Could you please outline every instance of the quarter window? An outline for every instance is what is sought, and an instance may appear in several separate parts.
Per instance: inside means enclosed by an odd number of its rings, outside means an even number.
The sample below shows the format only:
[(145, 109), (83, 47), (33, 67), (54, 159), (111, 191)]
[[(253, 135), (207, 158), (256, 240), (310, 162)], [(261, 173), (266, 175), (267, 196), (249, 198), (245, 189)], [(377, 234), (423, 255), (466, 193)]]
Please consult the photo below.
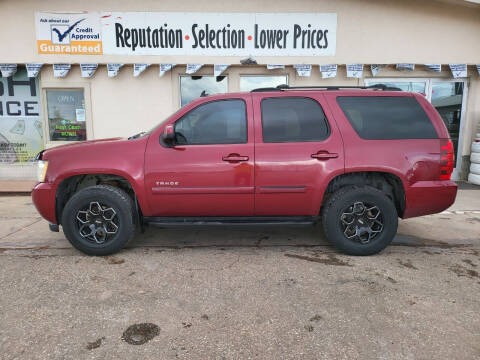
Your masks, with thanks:
[(200, 105), (189, 112), (175, 123), (176, 143), (182, 145), (219, 144), (234, 144), (247, 142), (247, 122), (245, 101), (238, 99), (226, 100), (215, 101)]
[(306, 142), (321, 141), (327, 138), (329, 134), (329, 130), (323, 110), (318, 102), (309, 98), (293, 97), (291, 98), (285, 97), (279, 98), (271, 98), (263, 99), (261, 104), (262, 114), (262, 123), (263, 141), (266, 143), (291, 142)]
[(338, 97), (337, 101), (340, 106), (357, 133), (361, 138), (373, 140), (380, 139), (427, 139), (438, 138), (436, 131), (422, 107), (414, 97), (400, 97), (358, 96), (356, 97)]

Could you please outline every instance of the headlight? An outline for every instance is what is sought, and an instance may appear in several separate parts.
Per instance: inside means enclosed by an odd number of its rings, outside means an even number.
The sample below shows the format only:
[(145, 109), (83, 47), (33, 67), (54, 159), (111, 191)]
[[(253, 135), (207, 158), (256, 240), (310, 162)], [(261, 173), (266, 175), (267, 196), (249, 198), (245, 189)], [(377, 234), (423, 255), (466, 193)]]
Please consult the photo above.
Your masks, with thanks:
[(37, 163), (37, 180), (40, 182), (44, 182), (47, 171), (48, 165), (48, 161), (40, 160), (38, 160)]

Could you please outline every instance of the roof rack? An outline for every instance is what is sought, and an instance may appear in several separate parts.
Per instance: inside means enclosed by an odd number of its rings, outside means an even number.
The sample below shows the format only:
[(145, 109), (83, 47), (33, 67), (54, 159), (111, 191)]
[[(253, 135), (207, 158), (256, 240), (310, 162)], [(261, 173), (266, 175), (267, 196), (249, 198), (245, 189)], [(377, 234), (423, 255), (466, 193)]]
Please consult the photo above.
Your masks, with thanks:
[(251, 90), (251, 92), (269, 92), (276, 91), (297, 90), (313, 90), (317, 89), (328, 90), (354, 89), (366, 89), (388, 91), (403, 91), (399, 88), (395, 87), (391, 87), (384, 84), (374, 84), (376, 85), (364, 86), (296, 86), (280, 85), (276, 87), (259, 88)]

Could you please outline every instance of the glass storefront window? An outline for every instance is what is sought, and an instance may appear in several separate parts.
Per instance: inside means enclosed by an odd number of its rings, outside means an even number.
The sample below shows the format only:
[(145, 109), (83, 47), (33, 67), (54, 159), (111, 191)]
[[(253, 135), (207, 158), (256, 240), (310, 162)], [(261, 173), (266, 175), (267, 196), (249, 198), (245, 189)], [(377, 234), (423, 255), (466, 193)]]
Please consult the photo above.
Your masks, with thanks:
[(279, 85), (288, 85), (288, 76), (286, 75), (258, 76), (256, 75), (245, 75), (240, 77), (240, 91), (250, 91), (257, 88), (262, 88), (275, 87)]
[(386, 86), (399, 88), (403, 91), (413, 92), (426, 94), (426, 81), (401, 81), (397, 82), (393, 81), (387, 81), (375, 80), (371, 79), (365, 82), (367, 86), (380, 84)]
[(431, 103), (437, 110), (441, 116), (450, 134), (454, 147), (455, 156), (457, 159), (457, 153), (460, 134), (460, 122), (462, 113), (462, 104), (464, 89), (464, 82), (433, 82), (432, 86)]
[(84, 93), (83, 89), (57, 89), (46, 91), (48, 117), (49, 141), (81, 141), (86, 140), (86, 117), (85, 110)]
[(225, 93), (228, 91), (227, 82), (227, 76), (181, 76), (180, 79), (181, 107), (187, 104), (193, 100), (203, 95), (210, 95), (220, 93)]

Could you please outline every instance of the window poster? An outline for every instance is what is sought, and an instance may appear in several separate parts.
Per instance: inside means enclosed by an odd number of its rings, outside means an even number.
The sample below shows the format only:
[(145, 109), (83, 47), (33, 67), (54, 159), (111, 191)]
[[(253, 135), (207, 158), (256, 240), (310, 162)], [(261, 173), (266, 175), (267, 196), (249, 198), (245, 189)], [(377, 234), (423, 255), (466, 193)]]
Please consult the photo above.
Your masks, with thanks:
[(43, 149), (43, 136), (42, 123), (40, 115), (41, 110), (39, 89), (37, 79), (28, 77), (26, 69), (22, 67), (12, 76), (7, 78), (0, 78), (0, 163), (21, 163), (33, 161), (37, 153)]

